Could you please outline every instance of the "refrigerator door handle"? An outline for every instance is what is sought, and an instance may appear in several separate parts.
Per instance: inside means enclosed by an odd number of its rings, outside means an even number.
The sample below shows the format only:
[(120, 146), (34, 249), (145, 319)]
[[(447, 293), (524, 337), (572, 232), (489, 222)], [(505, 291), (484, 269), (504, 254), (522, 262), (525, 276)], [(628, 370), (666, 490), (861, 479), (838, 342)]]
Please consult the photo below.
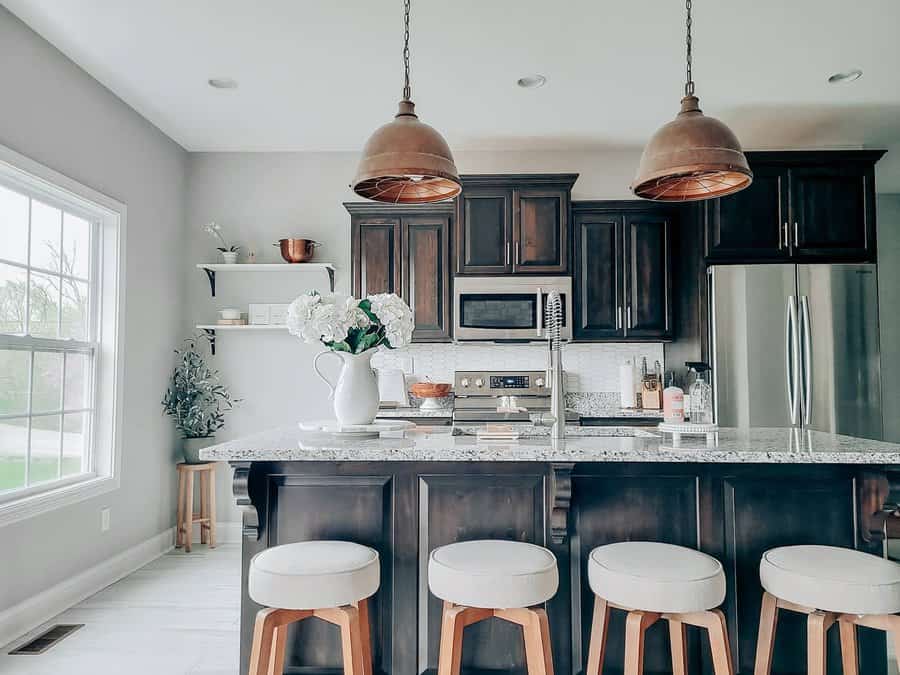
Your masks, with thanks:
[(812, 390), (811, 351), (811, 326), (808, 296), (803, 295), (800, 300), (801, 306), (801, 327), (803, 358), (804, 382), (803, 395), (804, 425), (807, 426), (811, 424)]
[(797, 424), (799, 401), (798, 395), (799, 381), (798, 361), (799, 341), (797, 333), (797, 308), (795, 296), (791, 295), (787, 298), (786, 309), (785, 358), (786, 364), (785, 369), (787, 385), (789, 415), (792, 425)]

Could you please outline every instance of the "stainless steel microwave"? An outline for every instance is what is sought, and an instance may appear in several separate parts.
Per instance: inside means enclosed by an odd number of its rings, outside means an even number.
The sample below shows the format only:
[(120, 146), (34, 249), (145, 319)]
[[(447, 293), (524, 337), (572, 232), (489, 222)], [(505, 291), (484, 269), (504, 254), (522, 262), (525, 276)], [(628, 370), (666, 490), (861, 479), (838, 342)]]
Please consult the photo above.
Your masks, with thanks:
[(454, 278), (453, 305), (454, 327), (454, 339), (458, 341), (536, 341), (544, 338), (546, 298), (550, 291), (557, 290), (561, 295), (563, 307), (563, 323), (561, 335), (564, 340), (572, 339), (572, 277), (511, 277), (466, 277), (458, 276)]

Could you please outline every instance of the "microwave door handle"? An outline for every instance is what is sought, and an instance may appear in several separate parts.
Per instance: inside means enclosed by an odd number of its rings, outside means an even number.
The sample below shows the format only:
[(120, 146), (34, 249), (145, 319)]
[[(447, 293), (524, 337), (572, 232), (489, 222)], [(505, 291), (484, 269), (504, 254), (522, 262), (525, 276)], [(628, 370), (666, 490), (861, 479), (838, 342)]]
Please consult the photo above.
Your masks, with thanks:
[(542, 297), (543, 295), (541, 287), (537, 287), (536, 292), (537, 310), (536, 333), (537, 337), (543, 337), (543, 312)]

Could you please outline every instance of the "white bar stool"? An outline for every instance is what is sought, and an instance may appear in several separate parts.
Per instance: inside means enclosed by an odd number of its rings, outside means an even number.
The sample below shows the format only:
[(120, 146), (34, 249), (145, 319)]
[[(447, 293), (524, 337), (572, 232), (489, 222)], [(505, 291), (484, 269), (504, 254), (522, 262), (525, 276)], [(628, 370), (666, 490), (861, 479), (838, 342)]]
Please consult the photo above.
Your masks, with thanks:
[(900, 664), (900, 616), (894, 616), (900, 609), (900, 564), (855, 550), (836, 547), (805, 545), (775, 548), (765, 552), (760, 563), (760, 578), (764, 591), (760, 620), (754, 675), (769, 675), (771, 667), (778, 611), (782, 609), (807, 614), (807, 634), (808, 674), (813, 675), (826, 675), (826, 633), (837, 620), (840, 626), (841, 648), (844, 675), (859, 675), (856, 625), (886, 631), (892, 637)]
[(444, 601), (438, 668), (438, 675), (458, 675), (460, 671), (463, 631), (466, 626), (494, 617), (520, 625), (523, 630), (528, 675), (553, 675), (553, 668), (548, 620), (544, 609), (533, 606), (543, 604), (555, 594), (558, 587), (558, 574), (556, 558), (548, 549), (528, 543), (497, 540), (476, 540), (451, 544), (433, 550), (429, 558), (428, 581), (431, 592)]
[(315, 616), (341, 628), (344, 675), (372, 675), (371, 636), (369, 621), (368, 599), (377, 591), (380, 583), (379, 554), (371, 548), (350, 542), (336, 541), (310, 541), (272, 547), (257, 554), (251, 559), (249, 571), (249, 595), (256, 602), (266, 607), (257, 613), (248, 675), (282, 675), (284, 668), (285, 641), (289, 624)]
[(715, 675), (733, 675), (725, 616), (716, 608), (724, 601), (726, 589), (725, 575), (721, 563), (713, 557), (692, 549), (668, 544), (651, 542), (623, 542), (598, 547), (591, 552), (588, 563), (589, 584), (596, 597), (595, 602), (586, 675), (598, 675), (602, 673), (610, 608), (627, 610), (624, 675), (639, 675), (643, 674), (644, 640), (646, 628), (661, 619), (668, 620), (674, 675), (687, 675), (687, 663), (685, 624), (703, 628), (708, 632)]

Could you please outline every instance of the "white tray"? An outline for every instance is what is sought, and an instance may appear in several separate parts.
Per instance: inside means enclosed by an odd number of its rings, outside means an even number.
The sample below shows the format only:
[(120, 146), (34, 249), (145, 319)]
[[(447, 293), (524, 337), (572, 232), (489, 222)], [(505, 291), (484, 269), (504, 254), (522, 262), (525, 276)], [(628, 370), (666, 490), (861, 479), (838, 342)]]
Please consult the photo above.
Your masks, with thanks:
[(705, 436), (706, 443), (707, 447), (712, 447), (716, 445), (719, 426), (716, 424), (703, 424), (686, 422), (682, 423), (671, 423), (661, 422), (657, 428), (662, 434), (671, 434), (673, 447), (680, 447), (682, 435)]
[(342, 425), (334, 420), (318, 420), (314, 421), (302, 421), (297, 424), (302, 431), (327, 433), (342, 438), (376, 438), (383, 432), (400, 431), (415, 428), (415, 424), (405, 420), (380, 420), (368, 425)]

